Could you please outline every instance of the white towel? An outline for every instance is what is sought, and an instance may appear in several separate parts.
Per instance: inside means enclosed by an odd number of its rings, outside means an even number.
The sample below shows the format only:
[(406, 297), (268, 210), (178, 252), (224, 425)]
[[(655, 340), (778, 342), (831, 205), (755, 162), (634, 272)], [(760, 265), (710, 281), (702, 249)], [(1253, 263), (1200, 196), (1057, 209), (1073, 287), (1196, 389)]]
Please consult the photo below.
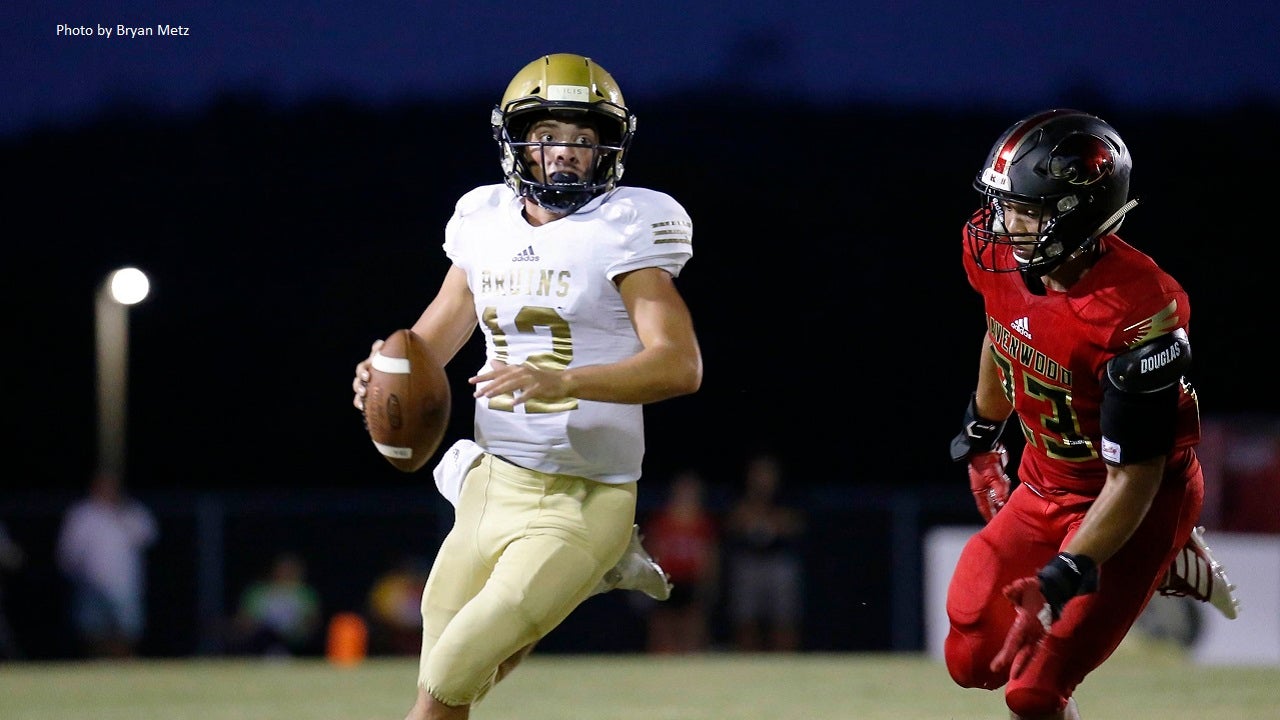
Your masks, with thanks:
[(455, 508), (458, 503), (462, 485), (466, 475), (485, 451), (470, 439), (462, 439), (454, 443), (444, 454), (432, 473), (438, 490)]

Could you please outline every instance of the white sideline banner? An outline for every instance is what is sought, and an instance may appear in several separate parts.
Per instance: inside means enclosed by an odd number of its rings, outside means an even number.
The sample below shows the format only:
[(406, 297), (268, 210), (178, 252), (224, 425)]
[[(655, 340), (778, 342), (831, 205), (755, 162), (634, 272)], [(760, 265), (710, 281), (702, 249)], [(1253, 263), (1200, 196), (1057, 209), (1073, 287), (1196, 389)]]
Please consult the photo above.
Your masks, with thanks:
[[(1226, 533), (1212, 530), (1206, 533), (1206, 540), (1216, 559), (1225, 566), (1228, 576), (1237, 587), (1236, 595), (1242, 606), (1237, 620), (1228, 620), (1210, 605), (1197, 603), (1201, 622), (1195, 638), (1188, 650), (1188, 657), (1199, 665), (1280, 665), (1280, 535)], [(945, 608), (946, 590), (963, 545), (979, 528), (975, 526), (940, 526), (927, 531), (924, 541), (924, 603), (926, 652), (941, 662), (948, 626)]]

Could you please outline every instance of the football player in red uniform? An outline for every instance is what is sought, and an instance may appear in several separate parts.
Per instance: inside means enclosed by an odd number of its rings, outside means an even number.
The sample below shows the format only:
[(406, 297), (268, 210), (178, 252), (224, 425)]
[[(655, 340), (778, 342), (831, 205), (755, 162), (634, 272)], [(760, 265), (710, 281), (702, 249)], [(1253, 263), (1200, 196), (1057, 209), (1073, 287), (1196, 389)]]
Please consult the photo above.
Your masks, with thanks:
[[(986, 525), (968, 541), (957, 563), (946, 601), (950, 627), (944, 650), (949, 674), (961, 687), (1005, 688), (1005, 700), (1013, 718), (1079, 718), (1073, 694), (1080, 682), (1110, 656), (1166, 578), (1166, 569), (1192, 538), (1203, 500), (1203, 475), (1194, 449), (1199, 441), (1198, 399), (1185, 377), (1190, 363), (1189, 297), (1180, 284), (1150, 258), (1115, 235), (1125, 216), (1138, 203), (1128, 197), (1132, 162), (1126, 144), (1110, 125), (1091, 113), (1056, 108), (1021, 119), (999, 137), (974, 181), (983, 203), (964, 226), (964, 267), (970, 284), (983, 297), (986, 319), (977, 383), (965, 413), (962, 432), (951, 442), (952, 459), (968, 462), (972, 489)], [(1005, 421), (1015, 413), (1025, 439), (1016, 486), (1010, 493), (1001, 436)], [(1234, 601), (1221, 574), (1222, 586), (1234, 615)]]

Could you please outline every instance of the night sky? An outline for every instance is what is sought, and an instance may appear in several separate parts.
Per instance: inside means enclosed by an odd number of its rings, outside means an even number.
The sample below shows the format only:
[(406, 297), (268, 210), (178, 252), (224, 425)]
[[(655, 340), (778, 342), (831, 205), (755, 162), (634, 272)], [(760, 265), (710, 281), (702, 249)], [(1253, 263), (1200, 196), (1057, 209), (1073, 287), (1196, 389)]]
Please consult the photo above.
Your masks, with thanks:
[[(877, 436), (914, 436), (940, 458), (971, 381), (977, 345), (918, 350), (914, 363), (938, 370), (940, 391), (932, 407), (896, 405), (881, 375), (841, 378), (837, 368), (866, 352), (862, 338), (940, 322), (884, 293), (881, 273), (843, 234), (900, 231), (916, 206), (936, 206), (945, 218), (907, 233), (956, 239), (975, 164), (1001, 129), (1027, 113), (1071, 99), (1150, 126), (1242, 112), (1246, 121), (1280, 108), (1280, 5), (1271, 2), (1127, 4), (1092, 0), (1054, 4), (777, 2), (611, 3), (554, 6), (476, 1), (464, 3), (400, 2), (66, 2), (6, 4), (0, 11), (7, 37), (0, 47), (0, 150), (30, 173), (6, 178), (24, 200), (16, 207), (21, 249), (5, 270), (9, 319), (20, 358), (55, 357), (60, 370), (52, 376), (27, 358), (11, 373), (23, 422), (14, 440), (17, 488), (80, 487), (93, 462), (92, 294), (110, 268), (136, 263), (152, 274), (153, 296), (133, 311), (129, 463), (139, 486), (393, 485), (406, 482), (369, 447), (349, 399), (350, 370), (375, 337), (413, 322), (443, 272), (438, 243), (451, 200), (471, 186), (500, 180), (486, 115), (515, 70), (542, 53), (568, 51), (592, 56), (614, 74), (641, 120), (630, 180), (672, 191), (692, 209), (702, 235), (684, 283), (709, 361), (704, 393), (650, 409), (650, 469), (662, 473), (684, 462), (737, 464), (742, 449), (761, 441), (782, 445), (797, 460), (849, 441), (814, 418), (834, 412), (840, 427), (874, 423)], [(870, 202), (854, 224), (834, 217), (840, 201), (757, 195), (751, 151), (789, 184), (825, 160), (820, 112), (760, 117), (791, 106), (807, 108), (871, 106), (886, 109), (874, 122), (921, 130), (901, 154), (883, 152), (882, 162), (918, 163), (926, 180), (905, 199)], [(743, 293), (721, 300), (712, 289), (788, 282), (829, 293), (849, 284), (865, 294), (843, 299), (864, 304), (863, 330), (830, 330), (800, 292), (790, 294), (800, 318), (753, 377), (748, 338), (735, 336)], [(732, 203), (735, 216), (834, 213), (822, 232), (786, 246), (815, 263), (838, 256), (837, 277), (777, 276), (781, 263), (755, 239), (718, 236), (715, 210)], [(1204, 154), (1249, 158), (1231, 131), (1189, 141), (1205, 189), (1221, 188)], [(1131, 140), (1142, 172), (1179, 172), (1186, 149)], [(941, 264), (947, 285), (929, 288), (969, 313), (978, 312), (959, 275), (958, 247), (948, 245)], [(1205, 276), (1186, 278), (1213, 311), (1237, 288), (1214, 288)], [(680, 174), (683, 158), (734, 154), (732, 165)], [(182, 27), (182, 36), (119, 37), (120, 28)], [(1206, 269), (1187, 250), (1174, 248), (1163, 257), (1181, 271)], [(461, 110), (423, 132), (405, 128), (452, 103)], [(1231, 411), (1271, 410), (1265, 395), (1230, 397)], [(960, 114), (975, 118), (972, 134), (953, 138), (940, 124)], [(848, 181), (864, 192), (875, 180), (854, 158)], [(848, 384), (847, 404), (829, 405), (823, 396), (833, 382)], [(454, 435), (469, 432), (469, 405), (456, 406)], [(910, 431), (907, 416), (938, 418)], [(723, 112), (710, 111), (721, 96), (734, 99)], [(341, 196), (296, 197), (317, 188)], [(430, 144), (452, 146), (445, 159)], [(453, 375), (469, 375), (470, 358)]]
[[(546, 52), (565, 51), (594, 56), (623, 79), (628, 98), (645, 99), (714, 85), (749, 88), (763, 99), (859, 100), (939, 106), (994, 106), (1018, 109), (1052, 102), (1064, 87), (1087, 86), (1121, 106), (1215, 107), (1249, 98), (1280, 100), (1280, 5), (1262, 0), (1212, 4), (1182, 0), (1157, 4), (1090, 0), (1062, 3), (859, 2), (800, 0), (786, 4), (762, 0), (639, 3), (599, 2), (558, 6), (484, 0), (456, 3), (397, 0), (377, 3), (285, 0), (278, 2), (7, 2), (0, 11), (6, 38), (0, 47), (5, 105), (0, 131), (12, 134), (38, 123), (75, 123), (107, 103), (140, 103), (160, 113), (195, 112), (219, 92), (248, 88), (287, 103), (329, 94), (382, 104), (423, 96), (442, 99), (499, 92), (520, 64)], [(163, 25), (188, 28), (186, 37), (121, 37), (117, 29)], [(92, 30), (91, 36), (57, 34), (58, 25)]]

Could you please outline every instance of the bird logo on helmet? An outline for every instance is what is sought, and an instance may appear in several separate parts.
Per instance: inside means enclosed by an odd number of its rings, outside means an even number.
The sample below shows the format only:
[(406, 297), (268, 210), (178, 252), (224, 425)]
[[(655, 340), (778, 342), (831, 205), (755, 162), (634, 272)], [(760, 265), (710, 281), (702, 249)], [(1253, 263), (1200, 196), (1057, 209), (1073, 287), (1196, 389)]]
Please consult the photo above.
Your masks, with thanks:
[[(491, 112), (491, 126), (500, 151), (500, 160), (505, 181), (519, 196), (531, 198), (541, 206), (558, 214), (571, 214), (595, 197), (615, 188), (624, 173), (624, 160), (636, 127), (636, 116), (628, 109), (616, 81), (606, 70), (590, 58), (576, 54), (562, 53), (543, 56), (523, 67), (510, 82), (499, 104)], [(543, 172), (541, 180), (533, 171), (533, 153), (549, 146), (569, 144), (534, 140), (529, 137), (529, 131), (536, 121), (550, 117), (596, 128), (599, 141), (589, 147), (593, 156), (584, 175)]]
[[(983, 205), (967, 223), (969, 250), (979, 268), (992, 272), (1021, 272), (1031, 285), (1061, 265), (1095, 247), (1099, 237), (1117, 231), (1124, 217), (1138, 202), (1127, 197), (1132, 163), (1126, 144), (1109, 124), (1094, 115), (1072, 109), (1053, 109), (1024, 118), (1005, 131), (993, 146), (973, 183), (983, 198)], [(1034, 231), (1012, 232), (1003, 223), (1006, 202), (1033, 207), (1041, 221)], [(1033, 252), (1005, 252), (1016, 247), (1033, 247)]]

